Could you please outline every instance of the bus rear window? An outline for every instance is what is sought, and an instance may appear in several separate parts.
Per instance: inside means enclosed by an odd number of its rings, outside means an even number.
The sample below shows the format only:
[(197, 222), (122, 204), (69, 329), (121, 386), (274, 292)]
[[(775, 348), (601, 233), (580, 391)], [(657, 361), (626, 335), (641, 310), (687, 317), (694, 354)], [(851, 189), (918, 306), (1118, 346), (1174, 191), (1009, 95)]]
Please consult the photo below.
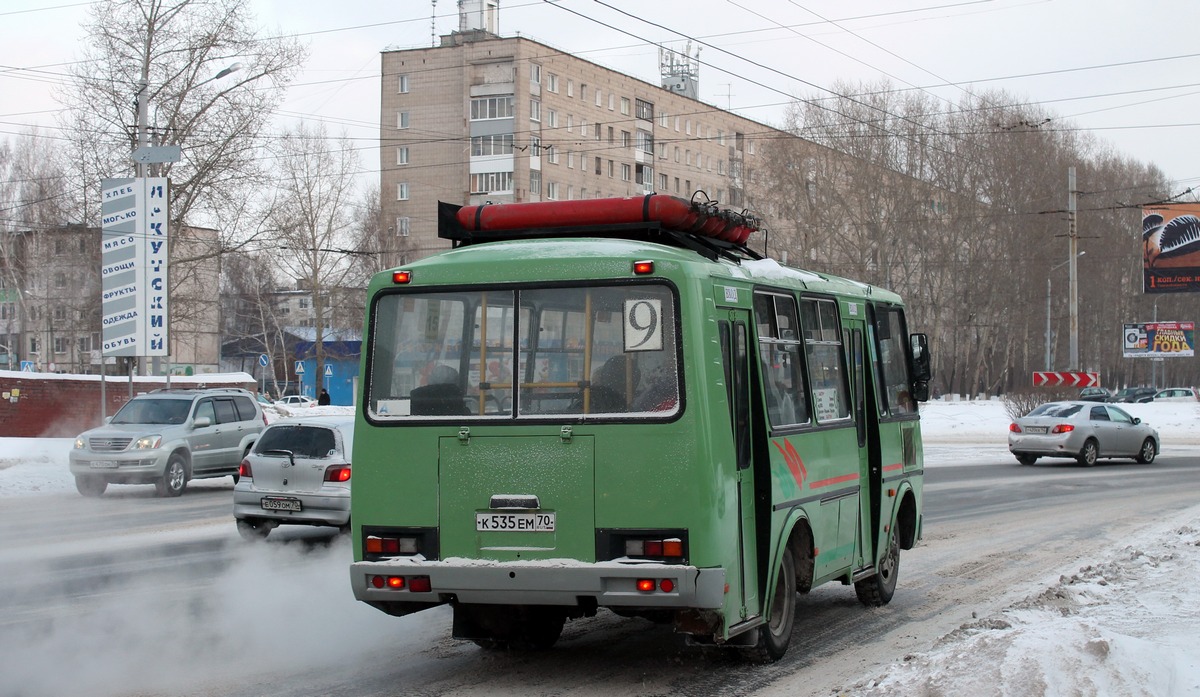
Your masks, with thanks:
[(462, 417), (505, 419), (570, 415), (609, 418), (659, 418), (677, 413), (680, 401), (675, 299), (668, 286), (653, 284), (540, 289), (468, 291), (449, 293), (395, 294), (382, 296), (374, 305), (368, 400), (370, 414), (375, 420)]

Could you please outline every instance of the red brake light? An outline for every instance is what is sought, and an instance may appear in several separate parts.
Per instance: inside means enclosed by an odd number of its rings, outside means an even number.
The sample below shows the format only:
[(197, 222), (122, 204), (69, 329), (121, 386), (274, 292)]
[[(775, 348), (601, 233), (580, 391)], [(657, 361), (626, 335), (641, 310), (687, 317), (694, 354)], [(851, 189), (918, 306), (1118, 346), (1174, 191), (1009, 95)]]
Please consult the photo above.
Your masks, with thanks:
[(410, 282), (412, 277), (411, 271), (405, 270), (393, 272), (392, 278), (394, 284), (406, 284)]
[(1058, 434), (1072, 432), (1075, 428), (1073, 424), (1059, 424), (1055, 426), (1051, 429), (1051, 433)]
[(324, 477), (324, 481), (331, 482), (348, 482), (351, 478), (351, 465), (335, 465), (327, 468)]
[(248, 479), (252, 478), (252, 473), (251, 466), (248, 459), (244, 459), (239, 465), (239, 469), (238, 472), (239, 478), (243, 478)]
[(1015, 433), (1021, 433), (1022, 431), (1021, 427), (1015, 422), (1010, 424), (1009, 431)]
[(408, 586), (410, 591), (415, 592), (431, 592), (431, 579), (427, 576), (415, 576), (408, 579)]
[(655, 590), (657, 585), (654, 579), (637, 579), (636, 584), (637, 590), (643, 592), (651, 592)]
[(633, 270), (636, 275), (646, 275), (654, 273), (654, 261), (636, 261), (633, 265)]
[(662, 592), (669, 593), (674, 590), (674, 582), (670, 579), (664, 579), (660, 581), (659, 587)]

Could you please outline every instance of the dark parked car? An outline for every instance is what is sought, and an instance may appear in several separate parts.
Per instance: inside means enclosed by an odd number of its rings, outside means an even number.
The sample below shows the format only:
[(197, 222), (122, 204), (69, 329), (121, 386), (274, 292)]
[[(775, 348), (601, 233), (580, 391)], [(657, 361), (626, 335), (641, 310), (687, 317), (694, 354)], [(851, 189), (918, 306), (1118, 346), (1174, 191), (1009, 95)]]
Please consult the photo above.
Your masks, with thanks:
[(1153, 401), (1156, 390), (1151, 387), (1127, 387), (1120, 390), (1109, 400), (1110, 402), (1131, 403), (1147, 403)]
[(1109, 402), (1114, 395), (1114, 393), (1106, 388), (1100, 387), (1089, 387), (1081, 389), (1078, 399), (1082, 401)]

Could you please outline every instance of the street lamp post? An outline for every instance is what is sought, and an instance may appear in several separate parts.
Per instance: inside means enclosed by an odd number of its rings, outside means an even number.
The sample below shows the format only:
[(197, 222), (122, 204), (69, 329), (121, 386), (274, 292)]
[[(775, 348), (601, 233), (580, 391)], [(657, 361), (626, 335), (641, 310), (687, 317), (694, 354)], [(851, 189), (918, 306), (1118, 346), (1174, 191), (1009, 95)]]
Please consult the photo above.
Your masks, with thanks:
[(1072, 262), (1077, 258), (1086, 254), (1086, 251), (1082, 251), (1073, 257), (1052, 267), (1049, 271), (1047, 277), (1046, 306), (1045, 352), (1045, 372), (1052, 372), (1051, 347), (1051, 276), (1054, 271)]

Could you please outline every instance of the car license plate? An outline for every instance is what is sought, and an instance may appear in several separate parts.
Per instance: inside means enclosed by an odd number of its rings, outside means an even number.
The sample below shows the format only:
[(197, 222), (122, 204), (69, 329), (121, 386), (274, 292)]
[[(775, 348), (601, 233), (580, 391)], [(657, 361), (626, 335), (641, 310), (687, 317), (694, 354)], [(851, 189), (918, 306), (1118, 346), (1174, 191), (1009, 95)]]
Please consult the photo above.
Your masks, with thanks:
[(550, 532), (555, 531), (556, 516), (555, 512), (519, 513), (476, 513), (476, 531), (517, 531)]
[(112, 469), (117, 468), (119, 463), (115, 461), (92, 461), (88, 463), (90, 468), (101, 469)]
[(1048, 428), (1044, 426), (1030, 426), (1025, 428), (1026, 433), (1039, 434), (1044, 434), (1048, 432)]
[(294, 498), (273, 498), (265, 497), (260, 500), (261, 507), (266, 510), (301, 511), (302, 509), (301, 501)]

